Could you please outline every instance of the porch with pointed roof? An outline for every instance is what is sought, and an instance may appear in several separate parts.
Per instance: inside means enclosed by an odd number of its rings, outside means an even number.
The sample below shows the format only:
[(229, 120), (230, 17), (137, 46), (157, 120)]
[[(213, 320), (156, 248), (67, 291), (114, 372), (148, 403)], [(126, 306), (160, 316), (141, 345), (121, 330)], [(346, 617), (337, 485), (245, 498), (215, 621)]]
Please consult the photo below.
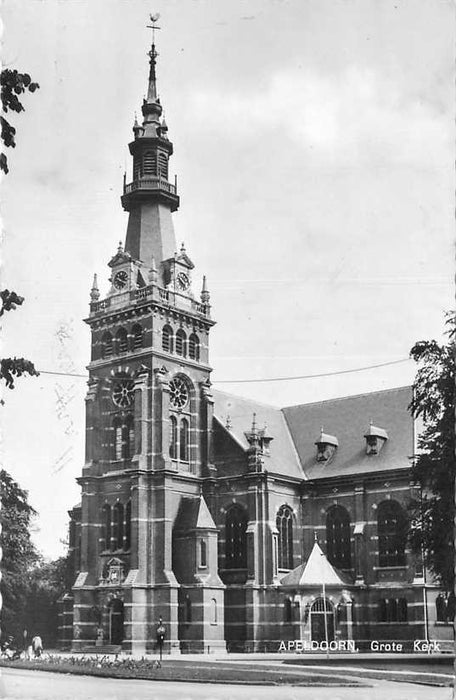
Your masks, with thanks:
[(289, 587), (311, 587), (316, 586), (321, 587), (324, 585), (328, 587), (345, 587), (353, 582), (348, 577), (336, 569), (328, 560), (328, 559), (316, 540), (307, 562), (300, 565), (284, 576), (281, 580), (281, 585)]

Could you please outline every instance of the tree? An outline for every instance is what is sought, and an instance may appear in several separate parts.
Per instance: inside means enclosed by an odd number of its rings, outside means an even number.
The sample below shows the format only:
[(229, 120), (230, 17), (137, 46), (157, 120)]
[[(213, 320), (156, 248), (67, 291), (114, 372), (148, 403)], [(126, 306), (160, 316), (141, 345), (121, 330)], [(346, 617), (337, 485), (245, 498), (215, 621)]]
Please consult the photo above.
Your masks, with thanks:
[(64, 593), (70, 589), (73, 582), (71, 576), (69, 555), (50, 561), (40, 560), (36, 566), (28, 573), (26, 591), (25, 614), (29, 636), (38, 634), (42, 637), (45, 647), (55, 646), (58, 640), (58, 600)]
[(415, 552), (423, 552), (425, 564), (448, 593), (454, 590), (454, 532), (456, 463), (455, 452), (455, 372), (456, 326), (455, 314), (451, 312), (446, 319), (446, 332), (448, 343), (441, 345), (434, 340), (417, 342), (409, 353), (419, 366), (413, 386), (414, 393), (410, 408), (414, 417), (422, 420), (423, 428), (418, 439), (418, 454), (414, 455), (413, 476), (421, 484), (422, 490), (421, 500), (412, 504), (411, 543)]
[[(25, 73), (20, 73), (16, 70), (2, 69), (0, 77), (2, 109), (4, 113), (0, 116), (1, 130), (1, 139), (6, 147), (16, 147), (15, 139), (16, 129), (3, 115), (11, 111), (19, 113), (25, 110), (19, 96), (28, 91), (32, 93), (39, 87), (38, 83), (33, 82), (29, 74)], [(0, 362), (0, 380), (3, 379), (9, 389), (13, 389), (15, 377), (19, 377), (24, 374), (35, 375), (39, 374), (31, 361), (21, 358), (2, 358)], [(0, 292), (1, 302), (0, 317), (6, 311), (12, 310), (23, 303), (24, 299), (13, 291), (6, 289)], [(9, 172), (7, 157), (2, 151), (0, 155), (0, 169), (7, 173)]]
[(1, 589), (3, 598), (2, 626), (7, 634), (13, 634), (17, 640), (26, 626), (25, 605), (27, 597), (27, 585), (28, 575), (39, 559), (38, 553), (31, 539), (30, 530), (36, 512), (28, 502), (28, 493), (20, 487), (3, 468), (0, 472), (0, 492), (2, 507), (0, 513), (0, 520), (2, 527), (2, 540), (3, 552)]
[[(2, 108), (4, 115), (11, 111), (18, 113), (24, 111), (23, 105), (18, 96), (28, 91), (32, 93), (36, 91), (39, 87), (39, 83), (33, 82), (29, 74), (25, 73), (19, 73), (16, 69), (12, 70), (7, 68), (1, 71), (0, 79)], [(15, 148), (16, 144), (15, 138), (16, 134), (16, 130), (4, 116), (0, 116), (1, 132), (1, 138), (5, 146)], [(0, 153), (0, 169), (7, 173), (9, 172), (7, 157), (4, 153)]]

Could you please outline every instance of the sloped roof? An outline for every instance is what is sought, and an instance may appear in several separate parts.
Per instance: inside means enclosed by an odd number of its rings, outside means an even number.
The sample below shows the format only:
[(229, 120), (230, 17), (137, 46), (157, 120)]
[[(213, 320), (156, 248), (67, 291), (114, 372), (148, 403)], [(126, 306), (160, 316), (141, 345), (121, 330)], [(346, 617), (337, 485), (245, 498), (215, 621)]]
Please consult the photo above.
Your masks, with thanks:
[(203, 496), (202, 495), (198, 498), (189, 498), (185, 497), (181, 500), (175, 522), (175, 529), (179, 531), (186, 532), (196, 529), (217, 529)]
[(294, 444), (281, 409), (220, 391), (214, 389), (212, 393), (214, 398), (214, 414), (220, 425), (225, 426), (229, 415), (231, 425), (231, 429), (227, 431), (242, 448), (246, 450), (250, 447), (244, 433), (251, 431), (253, 413), (256, 413), (256, 425), (259, 430), (263, 429), (266, 423), (268, 434), (273, 438), (269, 445), (270, 456), (265, 456), (265, 467), (268, 471), (302, 479), (304, 476)]
[[(284, 408), (283, 413), (307, 478), (314, 479), (370, 472), (378, 472), (400, 468), (410, 468), (410, 457), (414, 451), (414, 432), (413, 421), (408, 409), (412, 396), (411, 386)], [(317, 462), (315, 444), (323, 425), (325, 431), (337, 437), (339, 445), (332, 458), (327, 462)], [(380, 427), (387, 432), (388, 438), (378, 455), (367, 455), (365, 436), (371, 420), (375, 426)]]
[(345, 586), (348, 580), (334, 568), (328, 560), (316, 541), (310, 555), (306, 563), (299, 566), (281, 579), (282, 585), (291, 586), (327, 586)]

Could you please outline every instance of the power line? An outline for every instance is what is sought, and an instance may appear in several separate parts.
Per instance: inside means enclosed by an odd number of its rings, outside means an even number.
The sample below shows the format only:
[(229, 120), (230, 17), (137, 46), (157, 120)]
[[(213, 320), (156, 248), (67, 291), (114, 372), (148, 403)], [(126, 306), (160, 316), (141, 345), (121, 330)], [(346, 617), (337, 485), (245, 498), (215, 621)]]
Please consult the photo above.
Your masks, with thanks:
[[(327, 372), (314, 374), (291, 376), (264, 378), (250, 379), (213, 380), (213, 384), (236, 384), (285, 381), (300, 380), (315, 378), (320, 378), (360, 372), (393, 365), (410, 361), (410, 358), (403, 358), (398, 360), (361, 367), (350, 369)], [(40, 374), (60, 376), (67, 376), (88, 379), (88, 374), (82, 374), (65, 372), (49, 371), (40, 370)]]

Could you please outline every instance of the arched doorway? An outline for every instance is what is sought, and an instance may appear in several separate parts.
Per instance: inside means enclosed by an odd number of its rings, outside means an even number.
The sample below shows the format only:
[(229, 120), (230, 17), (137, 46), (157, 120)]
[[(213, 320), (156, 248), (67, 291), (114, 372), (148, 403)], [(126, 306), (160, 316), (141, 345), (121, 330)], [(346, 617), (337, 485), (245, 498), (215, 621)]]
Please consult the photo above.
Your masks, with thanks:
[[(334, 609), (332, 603), (326, 598), (318, 598), (313, 603), (310, 610), (311, 624), (311, 640), (320, 643), (326, 641), (331, 642), (334, 638)], [(326, 626), (325, 623), (325, 616), (326, 618)]]
[(111, 601), (109, 608), (109, 634), (110, 644), (117, 645), (122, 644), (124, 636), (124, 603), (119, 599), (115, 599)]

